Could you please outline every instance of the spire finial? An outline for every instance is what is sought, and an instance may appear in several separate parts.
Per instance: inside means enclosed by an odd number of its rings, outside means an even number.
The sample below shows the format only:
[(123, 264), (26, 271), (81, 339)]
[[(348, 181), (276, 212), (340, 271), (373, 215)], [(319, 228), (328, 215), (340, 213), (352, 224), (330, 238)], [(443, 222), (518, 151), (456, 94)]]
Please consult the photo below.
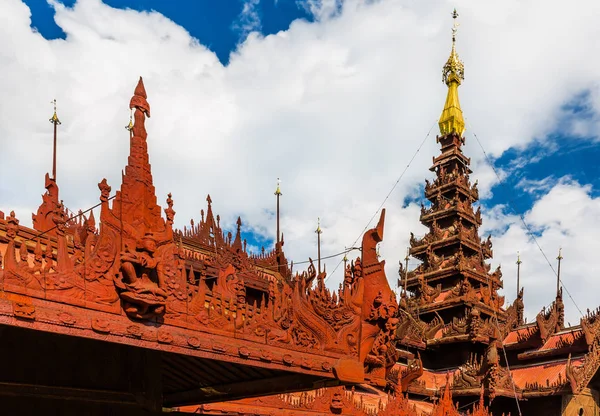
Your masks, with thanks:
[(522, 261), (520, 259), (520, 253), (518, 250), (517, 255), (517, 262), (516, 260), (517, 268), (517, 297), (519, 296), (520, 288), (520, 266), (522, 263)]
[(278, 195), (282, 195), (281, 191), (280, 190), (280, 186), (281, 182), (280, 178), (277, 178), (277, 185), (275, 193), (275, 195), (280, 196)]
[(407, 251), (405, 259), (404, 257), (405, 263), (405, 268), (404, 273), (405, 271), (403, 286), (403, 291), (405, 295), (407, 292), (407, 287), (408, 271), (410, 256), (410, 247), (407, 247)]
[(320, 275), (321, 271), (321, 246), (320, 235), (322, 234), (322, 230), (320, 226), (320, 217), (318, 217), (318, 225), (316, 231), (315, 229), (315, 233), (317, 233), (318, 239), (317, 243), (318, 245), (318, 272)]
[(280, 228), (280, 203), (279, 199), (282, 194), (280, 190), (280, 182), (281, 184), (280, 178), (277, 178), (277, 187), (274, 195), (276, 196), (276, 234), (277, 232), (276, 239), (276, 249), (280, 251), (280, 243), (281, 239)]
[(557, 297), (560, 296), (560, 278), (561, 266), (561, 262), (563, 258), (562, 253), (562, 248), (559, 248), (559, 253), (557, 257), (558, 262), (557, 281), (557, 289), (556, 294), (557, 292)]
[(451, 15), (454, 20), (452, 30), (452, 46), (451, 53), (442, 71), (443, 81), (448, 87), (447, 99), (442, 113), (439, 120), (439, 127), (442, 135), (446, 135), (454, 132), (462, 136), (464, 132), (465, 124), (463, 117), (458, 95), (458, 87), (464, 79), (464, 66), (459, 58), (455, 48), (456, 36), (459, 24), (457, 22), (458, 14), (455, 8)]
[(456, 20), (458, 17), (459, 16), (456, 10), (456, 8), (455, 7), (451, 15), (454, 20), (452, 31), (453, 37), (452, 35), (453, 47), (454, 45), (456, 32), (457, 32), (459, 24), (458, 24)]
[(57, 126), (61, 124), (61, 123), (57, 115), (57, 111), (56, 98), (51, 101), (54, 110), (53, 115), (49, 120), (53, 125), (53, 161), (52, 178), (56, 183), (56, 165), (57, 143)]
[(58, 117), (57, 116), (57, 103), (56, 99), (53, 99), (51, 102), (53, 105), (54, 112), (52, 117), (48, 120), (53, 124), (55, 124), (60, 125), (61, 123)]
[(344, 272), (346, 271), (348, 259), (347, 256), (347, 251), (348, 253), (347, 247), (344, 247), (344, 255), (343, 259), (344, 265)]

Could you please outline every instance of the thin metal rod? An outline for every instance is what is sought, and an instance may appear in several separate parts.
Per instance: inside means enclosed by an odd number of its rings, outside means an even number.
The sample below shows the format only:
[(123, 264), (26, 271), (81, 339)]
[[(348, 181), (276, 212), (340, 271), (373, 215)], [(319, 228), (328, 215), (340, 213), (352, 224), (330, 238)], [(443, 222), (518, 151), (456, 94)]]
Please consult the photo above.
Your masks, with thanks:
[(520, 259), (520, 255), (519, 252), (517, 252), (518, 256), (516, 264), (517, 264), (517, 287), (516, 289), (518, 298), (520, 291), (520, 266), (522, 262)]
[(318, 238), (317, 236), (318, 254), (318, 272), (320, 275), (321, 271), (321, 243), (320, 236), (322, 232), (320, 225), (320, 218), (318, 218), (318, 225), (316, 231)]
[(408, 272), (409, 258), (410, 248), (407, 248), (407, 254), (405, 258), (405, 262), (404, 279), (404, 283), (403, 287), (404, 293), (405, 295), (407, 291), (407, 284)]
[(558, 297), (560, 293), (560, 282), (561, 266), (561, 262), (563, 258), (562, 255), (562, 248), (559, 248), (559, 254), (557, 258), (558, 262), (557, 277), (557, 283), (556, 296)]
[(55, 182), (56, 182), (56, 170), (57, 142), (57, 123), (53, 121), (53, 161), (52, 176)]

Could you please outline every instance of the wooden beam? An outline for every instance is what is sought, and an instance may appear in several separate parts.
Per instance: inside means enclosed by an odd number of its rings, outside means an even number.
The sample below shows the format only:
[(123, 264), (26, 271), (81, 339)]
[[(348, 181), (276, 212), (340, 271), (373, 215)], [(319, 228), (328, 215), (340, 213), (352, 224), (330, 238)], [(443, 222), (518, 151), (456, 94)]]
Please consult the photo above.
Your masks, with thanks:
[(158, 412), (162, 411), (162, 375), (161, 371), (162, 363), (162, 359), (161, 352), (147, 349), (126, 349), (127, 356), (125, 361), (129, 371), (129, 390), (141, 407), (149, 411)]
[(218, 385), (173, 393), (164, 396), (164, 407), (172, 407), (226, 401), (260, 396), (302, 391), (311, 390), (324, 387), (331, 387), (339, 385), (339, 381), (327, 379), (317, 378), (313, 376), (295, 374), (274, 377), (272, 378)]
[(20, 383), (0, 382), (0, 396), (10, 396), (26, 398), (36, 398), (65, 400), (109, 404), (128, 405), (137, 407), (139, 406), (134, 395), (128, 392), (65, 387), (48, 386), (42, 385)]

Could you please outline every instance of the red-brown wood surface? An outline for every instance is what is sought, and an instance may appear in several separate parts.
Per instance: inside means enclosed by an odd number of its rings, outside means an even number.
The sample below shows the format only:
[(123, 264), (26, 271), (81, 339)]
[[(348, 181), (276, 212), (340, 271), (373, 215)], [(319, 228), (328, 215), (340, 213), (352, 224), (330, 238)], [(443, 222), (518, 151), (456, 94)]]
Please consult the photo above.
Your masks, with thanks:
[[(162, 354), (163, 372), (178, 367), (165, 354), (192, 358), (208, 367), (211, 361), (227, 363), (229, 369), (247, 367), (249, 372), (257, 371), (253, 380), (264, 379), (263, 387), (247, 388), (249, 397), (269, 392), (301, 390), (328, 385), (360, 383), (368, 380), (377, 385), (385, 385), (387, 374), (395, 362), (392, 340), (396, 324), (397, 302), (386, 280), (383, 264), (376, 257), (375, 247), (383, 238), (384, 211), (377, 226), (363, 237), (363, 257), (353, 262), (343, 287), (334, 292), (324, 286), (325, 273), (317, 274), (312, 262), (307, 271), (292, 275), (283, 252), (283, 238), (273, 251), (254, 256), (247, 253), (239, 219), (235, 238), (221, 229), (219, 216), (213, 214), (210, 196), (206, 213), (199, 222), (181, 231), (174, 230), (174, 200), (170, 194), (166, 196), (166, 209), (162, 209), (157, 202), (149, 159), (146, 123), (151, 111), (141, 77), (130, 102), (135, 122), (130, 130), (130, 151), (120, 187), (114, 195), (106, 179), (99, 181), (100, 215), (98, 226), (93, 214), (71, 217), (60, 200), (55, 179), (46, 177), (46, 192), (34, 220), (34, 230), (21, 226), (14, 212), (0, 215), (0, 324), (158, 351)], [(166, 405), (215, 401), (206, 388), (220, 389), (221, 398), (244, 398), (243, 379), (237, 384), (216, 370), (212, 385), (201, 388), (197, 377), (185, 375), (185, 363), (180, 362), (179, 383), (171, 376), (160, 393)], [(298, 375), (298, 380), (286, 379), (285, 374)]]

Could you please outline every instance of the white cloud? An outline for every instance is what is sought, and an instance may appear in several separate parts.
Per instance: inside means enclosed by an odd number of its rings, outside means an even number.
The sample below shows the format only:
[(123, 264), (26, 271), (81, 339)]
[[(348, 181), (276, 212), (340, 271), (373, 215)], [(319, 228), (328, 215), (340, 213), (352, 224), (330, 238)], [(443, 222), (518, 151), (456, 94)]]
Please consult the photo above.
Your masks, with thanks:
[(296, 4), (300, 7), (302, 7), (316, 19), (321, 20), (333, 17), (337, 13), (341, 10), (343, 0), (296, 0)]
[(260, 31), (262, 27), (259, 12), (257, 8), (261, 0), (244, 0), (241, 12), (233, 26), (235, 30), (239, 30), (241, 33), (243, 39), (250, 33), (256, 31)]
[[(324, 255), (340, 251), (357, 237), (440, 114), (446, 91), (439, 72), (450, 51), (450, 5), (440, 0), (426, 4), (395, 0), (374, 2), (347, 0), (339, 12), (339, 1), (306, 1), (317, 22), (295, 21), (287, 31), (264, 37), (251, 33), (225, 68), (211, 51), (189, 36), (188, 32), (160, 14), (114, 9), (97, 0), (79, 0), (71, 10), (55, 2), (56, 22), (67, 35), (66, 40), (48, 41), (30, 29), (29, 9), (19, 0), (5, 0), (0, 7), (0, 37), (11, 40), (0, 45), (0, 146), (0, 208), (7, 212), (14, 208), (24, 224), (30, 222), (30, 214), (39, 205), (45, 171), (51, 170), (51, 99), (57, 98), (61, 118), (58, 180), (66, 205), (73, 209), (90, 207), (98, 201), (97, 184), (104, 176), (116, 190), (128, 152), (128, 104), (139, 75), (143, 75), (153, 116), (148, 122), (150, 156), (159, 201), (173, 192), (177, 226), (183, 226), (205, 206), (206, 193), (210, 193), (224, 224), (233, 225), (240, 213), (245, 224), (274, 237), (274, 179), (283, 178), (282, 223), (288, 257), (298, 262), (316, 254), (315, 221), (322, 218)], [(541, 140), (560, 123), (565, 102), (590, 89), (590, 109), (599, 110), (600, 55), (594, 52), (599, 34), (600, 2), (583, 0), (577, 6), (555, 1), (530, 0), (506, 3), (500, 8), (478, 1), (463, 1), (458, 6), (461, 22), (457, 47), (466, 66), (466, 80), (460, 90), (462, 105), (470, 125), (492, 158), (510, 148)], [(422, 235), (424, 228), (418, 224), (418, 203), (402, 208), (404, 196), (411, 195), (429, 174), (430, 157), (439, 151), (432, 134), (387, 203), (386, 236), (380, 253), (388, 260), (390, 281), (395, 281), (397, 260), (403, 258), (410, 230)], [(471, 135), (464, 150), (471, 159), (484, 196), (496, 179)], [(592, 243), (570, 239), (565, 241), (565, 268), (575, 247)], [(598, 132), (597, 116), (587, 130)], [(335, 285), (342, 276), (339, 272), (329, 280)], [(329, 271), (335, 267), (336, 259), (326, 261)]]
[(526, 192), (532, 194), (537, 194), (541, 192), (545, 193), (549, 191), (555, 184), (557, 179), (552, 176), (551, 176), (538, 180), (533, 180), (525, 178), (521, 179), (515, 186), (516, 187), (522, 189)]
[[(600, 267), (594, 261), (600, 248), (600, 243), (597, 238), (600, 233), (600, 198), (591, 196), (591, 186), (580, 184), (568, 178), (563, 178), (524, 215), (524, 219), (536, 236), (534, 241), (518, 216), (508, 213), (508, 209), (490, 210), (484, 219), (485, 228), (491, 229), (500, 224), (508, 226), (504, 231), (494, 233), (494, 262), (502, 264), (504, 283), (504, 292), (508, 301), (512, 302), (516, 295), (516, 252), (520, 251), (522, 263), (521, 268), (521, 285), (525, 287), (525, 297), (526, 315), (531, 321), (544, 305), (551, 303), (556, 293), (556, 278), (558, 249), (562, 247), (561, 279), (566, 289), (563, 293), (567, 320), (574, 324), (578, 324), (580, 315), (577, 307), (585, 313), (586, 308), (594, 309), (598, 304), (597, 290)], [(548, 260), (540, 252), (541, 247)]]

